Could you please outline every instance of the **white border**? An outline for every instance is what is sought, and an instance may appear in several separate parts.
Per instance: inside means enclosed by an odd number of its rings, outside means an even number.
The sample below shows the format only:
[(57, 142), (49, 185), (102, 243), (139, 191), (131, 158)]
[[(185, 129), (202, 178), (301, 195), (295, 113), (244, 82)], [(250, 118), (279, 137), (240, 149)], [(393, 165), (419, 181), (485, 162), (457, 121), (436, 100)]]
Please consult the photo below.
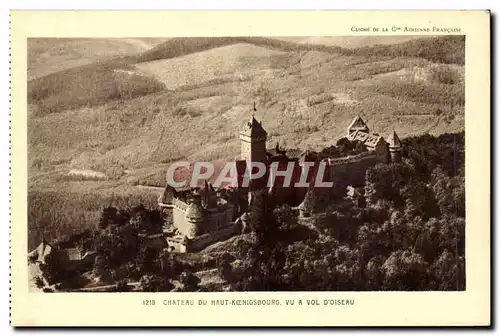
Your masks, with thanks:
[[(498, 2), (481, 0), (469, 1), (451, 1), (445, 4), (430, 0), (423, 0), (416, 2), (381, 0), (376, 2), (377, 7), (372, 7), (363, 0), (354, 0), (339, 4), (334, 8), (331, 1), (310, 0), (305, 2), (291, 0), (277, 1), (261, 0), (245, 1), (228, 1), (208, 4), (206, 0), (169, 0), (167, 6), (158, 1), (144, 0), (139, 2), (123, 0), (108, 1), (96, 0), (79, 0), (68, 2), (60, 0), (47, 0), (42, 3), (32, 0), (20, 0), (10, 4), (12, 9), (72, 9), (76, 8), (89, 10), (94, 9), (320, 9), (409, 9), (491, 9), (495, 12), (498, 7)], [(3, 129), (0, 133), (0, 191), (1, 189), (0, 200), (1, 205), (0, 218), (3, 223), (4, 250), (1, 254), (0, 265), (5, 272), (8, 268), (9, 256), (7, 239), (8, 235), (9, 211), (9, 198), (8, 194), (9, 188), (9, 134), (8, 130), (9, 118), (7, 111), (9, 111), (9, 88), (7, 80), (9, 76), (8, 68), (9, 54), (9, 23), (8, 2), (1, 2), (0, 7), (0, 34), (2, 38), (0, 43), (1, 49), (0, 57), (4, 66), (0, 68), (2, 79), (0, 87), (3, 93), (3, 109), (4, 113), (0, 113), (0, 125)], [(6, 282), (1, 286), (5, 305), (2, 308), (1, 315), (6, 320), (1, 324), (8, 327), (8, 277), (1, 277)], [(385, 330), (384, 333), (399, 333), (403, 331)], [(499, 96), (500, 90), (497, 86), (493, 96)], [(498, 43), (498, 35), (495, 28), (494, 42)], [(100, 335), (105, 331), (92, 330), (91, 332)], [(499, 208), (500, 201), (496, 200), (494, 208)], [(43, 330), (31, 331), (36, 335)], [(495, 237), (498, 243), (498, 228)], [(496, 258), (496, 265), (498, 270), (498, 258)], [(13, 333), (13, 329), (9, 328), (9, 333)], [(255, 331), (261, 333), (266, 331)]]

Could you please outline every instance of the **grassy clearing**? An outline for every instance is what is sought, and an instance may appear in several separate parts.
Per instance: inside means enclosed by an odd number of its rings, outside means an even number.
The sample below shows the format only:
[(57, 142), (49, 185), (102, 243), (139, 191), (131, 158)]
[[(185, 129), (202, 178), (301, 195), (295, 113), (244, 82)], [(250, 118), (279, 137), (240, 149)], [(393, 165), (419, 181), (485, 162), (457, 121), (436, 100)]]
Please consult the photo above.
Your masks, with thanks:
[(136, 66), (141, 72), (147, 76), (152, 76), (164, 84), (169, 89), (175, 89), (201, 83), (212, 85), (222, 84), (235, 81), (244, 81), (260, 71), (271, 69), (272, 56), (283, 54), (280, 52), (248, 44), (235, 44), (222, 47), (185, 55), (182, 57), (170, 58), (168, 57), (154, 61), (137, 63)]
[(463, 106), (465, 102), (465, 89), (463, 85), (451, 86), (447, 84), (437, 84), (435, 83), (429, 84), (414, 82), (413, 83), (394, 81), (382, 81), (372, 86), (371, 89), (375, 93), (408, 101), (430, 104), (437, 104), (445, 106)]
[(30, 80), (63, 70), (113, 58), (136, 54), (147, 51), (154, 46), (165, 41), (164, 38), (82, 38), (75, 39), (70, 38), (27, 38), (27, 49), (28, 53), (27, 57), (28, 68), (27, 70), (28, 80)]

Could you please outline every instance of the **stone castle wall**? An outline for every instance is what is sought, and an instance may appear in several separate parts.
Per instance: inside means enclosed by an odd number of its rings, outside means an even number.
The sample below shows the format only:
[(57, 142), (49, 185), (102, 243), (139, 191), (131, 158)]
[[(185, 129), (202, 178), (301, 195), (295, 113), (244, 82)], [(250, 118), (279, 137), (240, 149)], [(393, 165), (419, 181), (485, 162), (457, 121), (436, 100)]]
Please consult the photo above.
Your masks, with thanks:
[(207, 232), (211, 232), (225, 226), (232, 221), (233, 213), (233, 206), (228, 205), (226, 209), (222, 210), (217, 209), (214, 211), (208, 210), (208, 214), (205, 222), (202, 229), (203, 233)]
[(364, 185), (366, 172), (369, 168), (374, 166), (379, 162), (383, 161), (387, 157), (387, 153), (385, 153), (381, 150), (364, 152), (357, 155), (340, 158), (330, 159), (328, 161), (329, 166), (328, 167), (329, 179), (333, 184), (333, 194), (337, 196), (343, 196), (347, 187), (350, 185), (356, 187)]
[(186, 217), (186, 213), (188, 206), (188, 204), (180, 200), (174, 198), (172, 201), (172, 206), (173, 222), (178, 231), (186, 236), (190, 236), (190, 232), (192, 232), (192, 224), (188, 222)]
[(225, 209), (210, 209), (206, 211), (206, 215), (203, 222), (198, 228), (194, 229), (194, 224), (188, 221), (186, 217), (187, 210), (189, 206), (188, 204), (178, 199), (172, 199), (172, 206), (173, 222), (178, 231), (184, 235), (191, 237), (193, 233), (199, 229), (201, 234), (219, 230), (221, 227), (225, 227), (232, 222), (234, 210), (232, 205), (228, 204)]
[(241, 226), (232, 222), (227, 225), (219, 230), (204, 234), (196, 237), (190, 240), (186, 248), (187, 252), (191, 252), (200, 250), (207, 246), (219, 241), (225, 240), (233, 236), (241, 231)]
[(264, 162), (265, 160), (267, 151), (266, 146), (266, 139), (251, 139), (250, 137), (242, 136), (240, 138), (241, 147), (240, 152), (241, 150), (241, 160), (245, 160), (247, 163), (252, 162)]

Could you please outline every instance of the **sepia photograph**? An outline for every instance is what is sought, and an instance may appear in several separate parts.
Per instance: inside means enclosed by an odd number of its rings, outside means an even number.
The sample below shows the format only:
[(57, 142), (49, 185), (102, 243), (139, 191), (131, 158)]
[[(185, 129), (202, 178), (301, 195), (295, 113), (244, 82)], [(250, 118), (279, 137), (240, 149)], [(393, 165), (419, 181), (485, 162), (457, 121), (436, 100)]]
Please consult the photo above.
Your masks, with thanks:
[(92, 11), (13, 11), (11, 15), (10, 182), (10, 316), (11, 326), (210, 327), (314, 327), (491, 326), (490, 129), (490, 12), (477, 11)]
[(408, 291), (466, 291), (466, 218), (465, 204), (465, 35), (371, 36), (96, 38), (27, 38), (27, 90), (28, 230), (26, 254), (30, 292), (117, 292)]

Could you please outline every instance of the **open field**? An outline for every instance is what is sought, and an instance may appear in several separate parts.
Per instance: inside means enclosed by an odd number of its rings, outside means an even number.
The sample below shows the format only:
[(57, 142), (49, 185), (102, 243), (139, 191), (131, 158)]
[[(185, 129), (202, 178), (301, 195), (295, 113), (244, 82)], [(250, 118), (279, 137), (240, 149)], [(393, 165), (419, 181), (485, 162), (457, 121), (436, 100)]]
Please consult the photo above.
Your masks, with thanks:
[(27, 42), (28, 46), (28, 80), (30, 80), (63, 70), (111, 58), (137, 54), (148, 50), (156, 45), (165, 41), (165, 39), (157, 38), (130, 38), (126, 39), (110, 38), (86, 38), (78, 39), (56, 38), (29, 38)]

